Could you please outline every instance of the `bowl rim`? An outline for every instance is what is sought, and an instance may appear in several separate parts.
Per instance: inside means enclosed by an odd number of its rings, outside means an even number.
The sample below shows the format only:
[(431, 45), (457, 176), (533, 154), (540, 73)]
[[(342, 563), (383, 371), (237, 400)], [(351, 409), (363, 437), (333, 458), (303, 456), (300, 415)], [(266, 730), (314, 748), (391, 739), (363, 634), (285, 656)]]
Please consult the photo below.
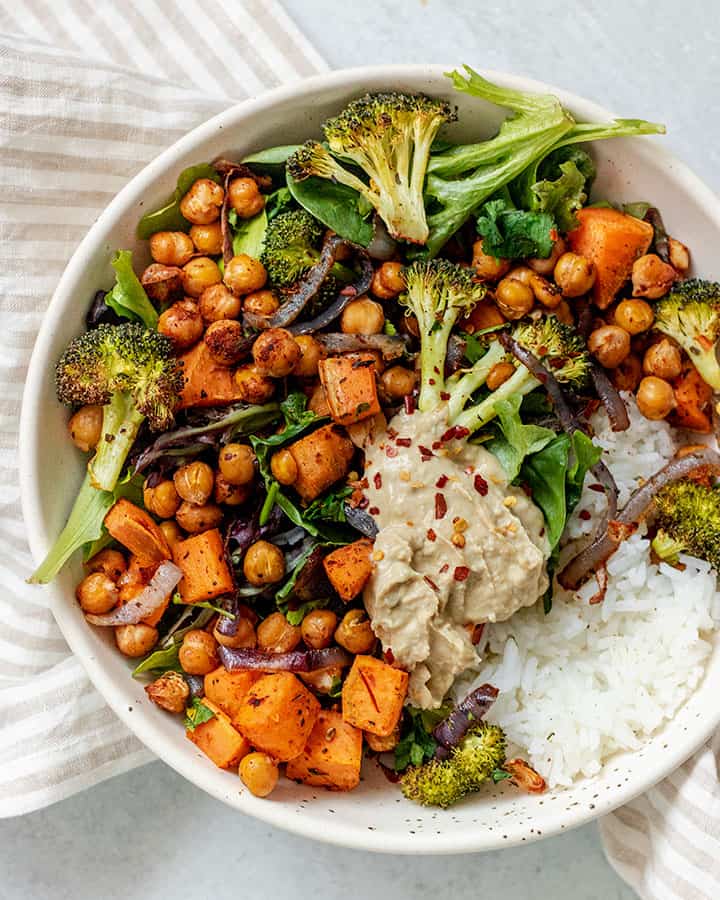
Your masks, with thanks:
[[(43, 521), (41, 499), (34, 474), (37, 425), (41, 414), (39, 401), (53, 332), (69, 305), (72, 288), (102, 240), (103, 231), (110, 228), (132, 196), (139, 195), (180, 158), (218, 130), (235, 126), (236, 121), (272, 109), (278, 102), (310, 99), (314, 93), (334, 88), (351, 88), (356, 81), (386, 79), (390, 85), (395, 79), (438, 82), (454, 67), (434, 64), (368, 65), (341, 69), (293, 82), (236, 104), (195, 127), (152, 160), (123, 187), (98, 217), (73, 253), (53, 293), (41, 323), (32, 352), (24, 388), (19, 427), (19, 476), (23, 518), (32, 556), (39, 562), (52, 541)], [(47, 585), (51, 610), (72, 652), (78, 657), (96, 689), (133, 734), (151, 751), (196, 786), (245, 814), (302, 836), (360, 850), (406, 854), (442, 854), (479, 852), (538, 839), (540, 835), (518, 827), (501, 842), (496, 833), (468, 828), (466, 833), (416, 834), (412, 836), (373, 831), (335, 821), (332, 829), (316, 830), (316, 822), (278, 804), (223, 792), (203, 768), (192, 764), (158, 730), (141, 722), (123, 702), (113, 679), (94, 654), (84, 633), (66, 613), (67, 599), (58, 585)], [(598, 799), (593, 811), (578, 805), (575, 810), (553, 813), (545, 810), (542, 837), (547, 837), (586, 823), (639, 796), (678, 767), (704, 744), (720, 723), (720, 708), (713, 720), (711, 713), (685, 743), (671, 747), (637, 779)], [(635, 152), (661, 162), (670, 170), (669, 175), (720, 229), (720, 205), (713, 191), (666, 147), (647, 141), (636, 141)], [(585, 121), (615, 117), (601, 105), (541, 81), (514, 74), (481, 68), (479, 72), (503, 85), (519, 89), (553, 93)]]

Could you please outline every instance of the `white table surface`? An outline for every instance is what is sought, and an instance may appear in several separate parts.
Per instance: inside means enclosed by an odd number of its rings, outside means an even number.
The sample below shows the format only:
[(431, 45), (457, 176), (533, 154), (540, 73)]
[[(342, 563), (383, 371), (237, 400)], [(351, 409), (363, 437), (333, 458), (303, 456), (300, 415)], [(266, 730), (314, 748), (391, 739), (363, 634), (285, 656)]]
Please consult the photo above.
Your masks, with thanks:
[[(151, 900), (243, 897), (258, 900), (390, 896), (394, 900), (491, 897), (506, 900), (632, 900), (634, 893), (623, 885), (604, 860), (594, 825), (534, 845), (480, 856), (425, 858), (389, 857), (341, 850), (280, 832), (234, 812), (201, 793), (161, 763), (155, 763), (22, 819), (0, 821), (0, 900)], [(337, 67), (368, 63), (429, 61), (510, 70), (549, 81), (596, 100), (624, 116), (639, 116), (668, 123), (667, 144), (716, 189), (720, 186), (720, 128), (717, 99), (720, 69), (718, 15), (712, 0), (657, 0), (652, 4), (630, 0), (587, 0), (583, 3), (521, 0), (450, 2), (438, 0), (284, 0), (285, 6), (330, 64)]]

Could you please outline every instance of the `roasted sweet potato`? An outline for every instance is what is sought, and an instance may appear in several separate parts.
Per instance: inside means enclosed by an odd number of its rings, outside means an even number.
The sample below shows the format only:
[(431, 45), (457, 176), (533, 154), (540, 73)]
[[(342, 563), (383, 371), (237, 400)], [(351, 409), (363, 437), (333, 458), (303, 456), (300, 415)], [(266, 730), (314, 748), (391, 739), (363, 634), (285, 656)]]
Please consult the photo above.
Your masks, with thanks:
[(344, 721), (358, 728), (380, 736), (389, 736), (399, 721), (407, 692), (409, 677), (407, 673), (373, 657), (358, 654), (344, 683), (342, 691), (342, 713)]
[(267, 753), (278, 761), (287, 761), (299, 755), (305, 746), (320, 709), (320, 703), (295, 676), (287, 671), (262, 676), (249, 690), (234, 718), (235, 725), (254, 747)]
[(232, 591), (234, 587), (232, 575), (225, 558), (223, 539), (218, 529), (212, 529), (188, 538), (176, 544), (173, 549), (173, 558), (176, 565), (182, 570), (183, 576), (178, 588), (183, 601), (189, 604), (212, 599)]
[(647, 252), (654, 235), (653, 227), (648, 223), (611, 208), (593, 207), (579, 210), (577, 214), (579, 226), (568, 234), (568, 243), (571, 250), (592, 261), (596, 266), (597, 274), (593, 289), (593, 301), (599, 308), (604, 309), (610, 305), (618, 291), (630, 277), (635, 260)]
[(242, 706), (246, 695), (251, 686), (262, 676), (260, 672), (243, 670), (230, 672), (222, 666), (204, 676), (204, 687), (205, 697), (219, 706), (233, 722), (237, 713)]
[(111, 507), (104, 520), (105, 527), (111, 536), (137, 556), (140, 566), (150, 566), (171, 558), (171, 551), (163, 532), (148, 513), (125, 498), (121, 498)]
[(242, 758), (250, 752), (251, 747), (247, 739), (234, 728), (229, 718), (212, 700), (205, 698), (201, 702), (215, 713), (214, 717), (190, 730), (186, 730), (186, 737), (190, 740), (201, 750), (219, 767), (225, 769), (237, 766)]
[(205, 342), (201, 340), (190, 350), (178, 359), (183, 368), (184, 384), (181, 393), (180, 409), (191, 407), (218, 406), (228, 404), (242, 399), (241, 392), (234, 379), (234, 370), (219, 364), (213, 359)]
[(365, 537), (350, 544), (340, 547), (325, 557), (323, 564), (327, 575), (331, 583), (341, 598), (347, 602), (359, 594), (365, 585), (372, 572), (372, 565), (371, 554), (373, 546), (373, 542)]
[(321, 710), (302, 753), (287, 763), (286, 772), (287, 778), (313, 786), (320, 786), (339, 791), (350, 791), (359, 784), (362, 755), (362, 732), (344, 721), (340, 713), (327, 710)]
[(293, 486), (304, 501), (311, 501), (342, 477), (347, 474), (354, 451), (354, 446), (348, 437), (337, 426), (327, 425), (309, 434), (287, 447), (293, 457), (297, 467), (297, 477)]
[(702, 378), (693, 365), (689, 370), (682, 375), (674, 384), (674, 391), (676, 406), (672, 417), (674, 425), (694, 431), (708, 434), (712, 432), (711, 404), (712, 398), (712, 390)]
[(373, 354), (364, 352), (346, 356), (334, 356), (320, 361), (318, 367), (321, 382), (324, 388), (332, 419), (339, 424), (351, 424), (375, 415), (380, 411), (375, 373), (376, 358)]

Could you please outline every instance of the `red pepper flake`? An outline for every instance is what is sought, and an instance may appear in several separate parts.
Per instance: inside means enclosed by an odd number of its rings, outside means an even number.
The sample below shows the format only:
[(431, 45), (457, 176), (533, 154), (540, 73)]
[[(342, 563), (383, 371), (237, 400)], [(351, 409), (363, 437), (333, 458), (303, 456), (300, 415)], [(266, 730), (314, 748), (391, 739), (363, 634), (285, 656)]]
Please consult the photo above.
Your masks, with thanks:
[(469, 429), (465, 427), (455, 425), (457, 426), (452, 426), (441, 436), (440, 441), (444, 443), (454, 439), (460, 439), (469, 435), (470, 433)]
[(442, 445), (440, 441), (434, 441), (431, 446), (433, 450), (437, 450), (441, 448)]
[(435, 493), (435, 519), (443, 519), (447, 512), (447, 504), (444, 495), (440, 493)]
[(367, 497), (363, 496), (357, 505), (357, 508), (362, 509), (368, 508), (367, 507), (369, 503), (369, 499)]
[(433, 591), (438, 592), (438, 588), (434, 581), (428, 576), (426, 574), (424, 577), (425, 582), (431, 587)]
[(375, 506), (371, 506), (373, 507), (369, 507), (368, 512), (371, 515), (378, 515), (380, 512), (379, 508)]
[(440, 489), (444, 488), (448, 482), (448, 476), (442, 474), (438, 479), (436, 483), (436, 487)]
[(427, 531), (427, 539), (432, 542), (434, 542), (435, 541), (437, 536), (435, 531), (431, 528), (430, 527)]
[(432, 451), (426, 447), (422, 445), (417, 445), (423, 462), (428, 460), (434, 456)]
[(450, 393), (441, 390), (440, 395), (441, 400), (445, 402), (449, 401), (450, 397), (451, 397)]
[(487, 481), (480, 474), (476, 474), (474, 478), (473, 484), (476, 491), (482, 496), (486, 496), (489, 490)]
[(391, 665), (394, 663), (395, 659), (394, 655), (390, 647), (384, 652), (384, 656), (387, 663)]
[(445, 574), (449, 569), (449, 564), (446, 563), (440, 568), (439, 573), (441, 574)]
[(416, 407), (416, 403), (414, 394), (407, 394), (404, 398), (404, 405), (405, 411), (407, 415), (412, 415), (415, 411)]
[(587, 521), (591, 519), (591, 514), (588, 510), (582, 509), (584, 510), (580, 510), (578, 514), (581, 519)]
[(385, 431), (390, 439), (394, 439), (398, 436), (398, 432), (394, 428), (390, 427)]
[(599, 493), (604, 493), (605, 491), (604, 487), (600, 484), (599, 483), (595, 483), (590, 485), (589, 484), (589, 489)]
[(376, 489), (380, 490), (382, 486), (382, 476), (380, 472), (376, 472), (373, 478), (373, 482)]
[(410, 447), (412, 442), (410, 438), (403, 438), (399, 437), (396, 441), (397, 446), (406, 447)]
[(470, 569), (466, 566), (457, 566), (454, 571), (453, 576), (454, 580), (458, 582), (464, 582), (468, 577), (470, 573)]
[(398, 455), (398, 451), (397, 448), (393, 447), (387, 447), (386, 451), (386, 456), (390, 458), (394, 458)]
[(435, 385), (436, 382), (435, 379), (429, 377), (428, 382), (431, 385)]

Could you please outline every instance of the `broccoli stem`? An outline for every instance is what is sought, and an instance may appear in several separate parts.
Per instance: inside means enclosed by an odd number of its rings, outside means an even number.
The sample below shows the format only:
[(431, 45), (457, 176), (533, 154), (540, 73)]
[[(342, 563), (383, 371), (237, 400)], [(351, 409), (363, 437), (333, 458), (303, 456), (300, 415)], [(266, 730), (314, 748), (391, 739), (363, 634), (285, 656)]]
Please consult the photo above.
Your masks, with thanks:
[(99, 539), (102, 533), (104, 517), (115, 500), (112, 493), (95, 489), (91, 484), (90, 475), (86, 474), (83, 482), (65, 526), (43, 561), (27, 582), (45, 584), (53, 580), (73, 553), (87, 543)]
[(462, 376), (454, 376), (448, 380), (447, 387), (451, 396), (448, 402), (448, 420), (453, 423), (463, 411), (472, 394), (484, 384), (492, 368), (504, 358), (506, 351), (498, 341), (494, 341), (484, 356), (480, 359)]
[(432, 411), (441, 405), (441, 395), (445, 389), (444, 371), (448, 340), (457, 316), (447, 316), (442, 321), (435, 320), (433, 325), (422, 335), (421, 350), (421, 384), (418, 402), (418, 406), (421, 411)]
[(102, 435), (95, 455), (88, 465), (92, 487), (105, 491), (112, 491), (115, 487), (129, 452), (135, 440), (145, 416), (138, 411), (131, 394), (115, 393), (103, 409)]
[(495, 404), (514, 395), (525, 396), (541, 384), (524, 366), (520, 366), (512, 376), (480, 403), (466, 410), (450, 421), (455, 425), (466, 428), (472, 433), (481, 428), (495, 417)]

